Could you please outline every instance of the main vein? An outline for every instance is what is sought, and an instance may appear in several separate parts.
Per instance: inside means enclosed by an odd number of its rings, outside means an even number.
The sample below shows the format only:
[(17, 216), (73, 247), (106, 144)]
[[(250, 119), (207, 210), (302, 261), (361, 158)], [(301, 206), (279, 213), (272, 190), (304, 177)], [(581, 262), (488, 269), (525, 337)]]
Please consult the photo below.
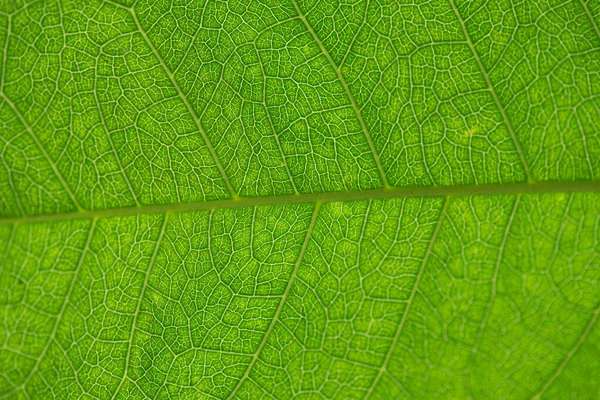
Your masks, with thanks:
[(417, 197), (437, 197), (448, 196), (457, 197), (491, 195), (511, 195), (524, 194), (600, 192), (600, 181), (571, 181), (569, 182), (546, 182), (474, 185), (411, 187), (404, 187), (358, 191), (328, 192), (260, 197), (243, 197), (236, 199), (232, 199), (172, 204), (145, 205), (138, 207), (126, 207), (109, 209), (91, 210), (43, 215), (0, 218), (0, 225), (82, 219), (118, 217), (145, 214), (185, 212), (201, 210), (209, 210), (306, 203), (320, 203)]

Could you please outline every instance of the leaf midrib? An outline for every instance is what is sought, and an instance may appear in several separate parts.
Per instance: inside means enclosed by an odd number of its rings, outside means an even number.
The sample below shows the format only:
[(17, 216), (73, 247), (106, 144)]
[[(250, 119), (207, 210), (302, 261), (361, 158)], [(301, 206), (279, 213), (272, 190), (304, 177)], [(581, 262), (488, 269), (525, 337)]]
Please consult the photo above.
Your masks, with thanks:
[(600, 192), (600, 181), (564, 181), (562, 182), (549, 182), (469, 185), (412, 187), (383, 188), (358, 191), (324, 192), (293, 195), (282, 195), (259, 197), (242, 197), (234, 199), (228, 199), (183, 203), (177, 203), (103, 209), (19, 217), (10, 217), (0, 218), (0, 225), (20, 224), (97, 218), (120, 217), (143, 214), (148, 214), (184, 212), (206, 210), (225, 209), (305, 203), (322, 203), (385, 199), (417, 197), (462, 197), (488, 195), (508, 195), (527, 194)]

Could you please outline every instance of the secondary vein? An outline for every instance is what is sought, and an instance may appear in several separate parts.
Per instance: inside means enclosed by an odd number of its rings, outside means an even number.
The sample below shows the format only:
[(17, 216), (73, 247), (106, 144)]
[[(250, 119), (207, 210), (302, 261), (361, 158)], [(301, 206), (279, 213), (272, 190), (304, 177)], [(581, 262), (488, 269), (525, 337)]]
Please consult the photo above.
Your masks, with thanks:
[(84, 260), (91, 243), (95, 230), (97, 221), (95, 218), (91, 224), (83, 250), (82, 250), (70, 283), (63, 302), (57, 315), (48, 339), (34, 365), (20, 386), (16, 388), (6, 396), (10, 397), (15, 393), (26, 388), (32, 378), (38, 370), (52, 343), (55, 340), (59, 325), (61, 323), (68, 305), (79, 276)]
[(287, 285), (278, 305), (275, 313), (255, 353), (244, 374), (228, 397), (228, 400), (233, 399), (245, 380), (248, 378), (251, 371), (258, 359), (275, 325), (278, 320), (284, 305), (289, 295), (305, 253), (320, 210), (321, 203), (317, 202), (314, 208), (311, 220), (307, 229), (305, 237), (293, 270)]
[(82, 208), (78, 202), (74, 194), (71, 190), (63, 176), (59, 170), (54, 160), (50, 157), (45, 148), (27, 121), (24, 116), (8, 96), (2, 92), (0, 92), (0, 96), (6, 102), (23, 125), (33, 141), (51, 168), (67, 194), (77, 209), (82, 210)]
[(295, 0), (291, 1), (299, 17), (319, 47), (321, 51), (325, 56), (336, 74), (338, 79), (342, 85), (355, 113), (362, 130), (374, 159), (383, 184), (384, 188), (390, 187), (380, 159), (375, 147), (369, 131), (363, 119), (359, 108), (340, 69), (335, 62), (312, 27), (307, 20), (305, 16), (297, 4)]
[(437, 222), (431, 237), (418, 272), (410, 295), (405, 309), (389, 348), (383, 363), (382, 364), (377, 375), (365, 396), (365, 399), (369, 398), (372, 394), (383, 374), (387, 370), (387, 366), (391, 358), (393, 351), (405, 325), (411, 307), (414, 302), (418, 289), (421, 280), (438, 235), (448, 211), (449, 206), (451, 202), (451, 197), (447, 197), (444, 202), (444, 205), (441, 211)]
[(597, 307), (588, 324), (584, 330), (578, 341), (568, 353), (563, 360), (554, 373), (545, 383), (542, 387), (539, 392), (532, 397), (533, 400), (539, 400), (544, 393), (549, 389), (552, 384), (562, 373), (574, 355), (585, 341), (596, 323), (600, 314), (600, 306)]
[(117, 396), (126, 380), (129, 368), (131, 356), (131, 351), (133, 346), (134, 336), (139, 315), (141, 310), (141, 306), (148, 284), (152, 269), (165, 233), (167, 224), (168, 224), (169, 215), (167, 212), (164, 217), (160, 232), (150, 260), (148, 265), (138, 300), (134, 313), (127, 350), (125, 357), (125, 363), (123, 375), (116, 390), (111, 398), (113, 399)]
[(135, 22), (137, 29), (146, 43), (149, 47), (171, 82), (192, 118), (206, 145), (233, 199), (238, 198), (237, 193), (233, 187), (225, 170), (209, 138), (200, 121), (198, 116), (174, 76), (169, 69), (158, 51), (147, 35), (140, 22), (134, 9), (133, 8), (129, 10)]
[(464, 20), (455, 4), (454, 0), (449, 0), (449, 1), (464, 34), (467, 44), (472, 54), (485, 81), (489, 91), (508, 131), (519, 157), (523, 168), (529, 182), (535, 182), (523, 150), (514, 130), (513, 126), (499, 97), (484, 66), (474, 45), (465, 24)]

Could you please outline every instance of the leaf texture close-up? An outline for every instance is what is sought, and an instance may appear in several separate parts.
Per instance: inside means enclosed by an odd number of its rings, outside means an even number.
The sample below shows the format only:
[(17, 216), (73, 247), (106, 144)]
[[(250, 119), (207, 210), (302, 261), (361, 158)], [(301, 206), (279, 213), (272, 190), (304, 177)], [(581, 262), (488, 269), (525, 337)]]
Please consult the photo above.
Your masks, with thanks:
[(0, 399), (177, 399), (600, 399), (600, 2), (593, 0), (85, 0), (0, 0)]

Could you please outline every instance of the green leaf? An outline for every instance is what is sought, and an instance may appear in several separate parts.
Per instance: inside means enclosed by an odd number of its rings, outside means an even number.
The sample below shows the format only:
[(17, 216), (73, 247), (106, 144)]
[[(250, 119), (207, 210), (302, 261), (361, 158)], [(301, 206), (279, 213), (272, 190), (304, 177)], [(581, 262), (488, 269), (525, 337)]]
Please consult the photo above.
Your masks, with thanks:
[(597, 399), (600, 395), (600, 60), (600, 3), (589, 0), (490, 1), (444, 0), (401, 2), (396, 0), (290, 1), (90, 0), (0, 1), (0, 398), (183, 398), (250, 399), (530, 398)]

